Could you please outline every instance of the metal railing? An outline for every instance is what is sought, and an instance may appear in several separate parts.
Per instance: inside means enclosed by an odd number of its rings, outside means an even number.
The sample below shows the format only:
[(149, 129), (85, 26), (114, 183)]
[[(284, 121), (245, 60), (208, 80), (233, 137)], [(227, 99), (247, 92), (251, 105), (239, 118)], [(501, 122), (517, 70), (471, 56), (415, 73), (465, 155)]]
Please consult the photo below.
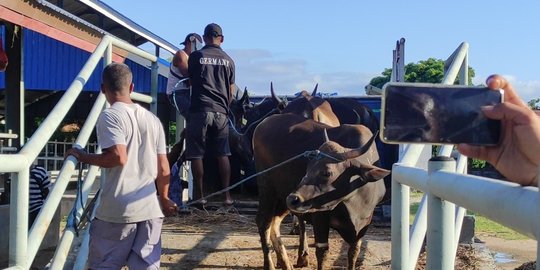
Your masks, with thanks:
[[(151, 54), (111, 36), (105, 35), (79, 73), (54, 108), (20, 151), (16, 154), (0, 154), (0, 173), (13, 173), (11, 190), (9, 245), (9, 266), (14, 269), (29, 269), (54, 215), (74, 171), (77, 160), (71, 156), (65, 160), (53, 187), (31, 229), (28, 231), (29, 174), (29, 168), (31, 164), (37, 157), (74, 103), (80, 92), (99, 62), (103, 60), (105, 65), (112, 63), (112, 50), (113, 46), (138, 55), (152, 62), (151, 71), (151, 96), (135, 93), (131, 94), (132, 99), (143, 102), (150, 103), (152, 113), (157, 113), (157, 82), (158, 74), (157, 57)], [(104, 95), (100, 93), (74, 143), (77, 147), (85, 148), (92, 131), (95, 126), (99, 114), (105, 106), (106, 101)], [(74, 237), (74, 229), (66, 227), (53, 259), (51, 269), (61, 269), (65, 263), (69, 249)], [(91, 165), (82, 190), (83, 198), (77, 198), (76, 201), (83, 201), (82, 205), (77, 204), (77, 212), (81, 215), (83, 206), (87, 200), (89, 188), (93, 182), (98, 168)]]
[[(532, 238), (538, 239), (540, 224), (539, 215), (529, 212), (540, 204), (538, 187), (524, 187), (511, 183), (478, 176), (466, 175), (467, 158), (458, 154), (457, 163), (453, 159), (445, 158), (451, 155), (453, 146), (442, 146), (437, 154), (443, 158), (429, 161), (427, 170), (414, 167), (424, 149), (432, 145), (404, 145), (403, 154), (392, 170), (392, 269), (415, 269), (424, 238), (427, 232), (427, 269), (453, 269), (465, 208), (473, 211)], [(462, 43), (446, 62), (443, 84), (453, 84), (459, 73), (460, 84), (467, 84), (468, 74), (468, 43)], [(410, 202), (410, 186), (425, 193), (411, 228), (409, 228)], [(540, 270), (538, 263), (536, 268)]]

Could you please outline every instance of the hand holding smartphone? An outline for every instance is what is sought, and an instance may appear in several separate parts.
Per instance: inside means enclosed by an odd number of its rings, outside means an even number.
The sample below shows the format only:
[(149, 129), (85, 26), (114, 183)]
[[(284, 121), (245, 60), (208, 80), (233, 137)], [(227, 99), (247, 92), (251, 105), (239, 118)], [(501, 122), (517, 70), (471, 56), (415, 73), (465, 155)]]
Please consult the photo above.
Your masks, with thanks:
[(486, 118), (482, 113), (481, 108), (488, 105), (495, 105), (503, 101), (503, 90), (491, 90), (487, 88), (456, 85), (450, 85), (419, 83), (387, 83), (383, 88), (381, 124), (381, 140), (386, 143), (418, 143), (441, 144), (456, 144), (463, 143), (479, 145), (495, 145), (499, 142), (501, 127), (500, 121)]

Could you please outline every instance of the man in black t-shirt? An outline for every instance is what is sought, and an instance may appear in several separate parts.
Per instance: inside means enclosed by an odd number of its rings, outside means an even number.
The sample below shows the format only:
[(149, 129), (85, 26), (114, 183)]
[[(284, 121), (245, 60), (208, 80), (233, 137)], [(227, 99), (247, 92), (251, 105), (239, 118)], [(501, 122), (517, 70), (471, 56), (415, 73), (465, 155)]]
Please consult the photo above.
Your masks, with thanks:
[[(213, 22), (205, 27), (203, 38), (205, 45), (202, 49), (194, 52), (190, 56), (188, 62), (188, 71), (192, 88), (192, 93), (186, 132), (186, 159), (191, 160), (193, 177), (199, 192), (193, 196), (197, 198), (204, 197), (203, 186), (203, 177), (204, 173), (202, 157), (207, 154), (217, 157), (220, 176), (223, 188), (228, 188), (230, 181), (230, 166), (228, 157), (230, 153), (228, 138), (228, 117), (229, 105), (232, 99), (235, 80), (235, 70), (234, 61), (222, 50), (220, 46), (224, 39), (221, 27)], [(233, 202), (229, 192), (226, 192), (225, 205), (232, 205)]]

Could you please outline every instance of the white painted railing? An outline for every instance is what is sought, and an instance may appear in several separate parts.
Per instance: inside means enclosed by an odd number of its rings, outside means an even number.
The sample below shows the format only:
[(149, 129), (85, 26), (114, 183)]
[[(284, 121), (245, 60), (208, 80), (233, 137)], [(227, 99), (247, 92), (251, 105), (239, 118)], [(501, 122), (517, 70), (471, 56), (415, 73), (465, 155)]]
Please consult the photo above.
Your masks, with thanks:
[[(136, 93), (132, 93), (132, 99), (144, 102), (151, 103), (151, 111), (157, 113), (157, 80), (158, 76), (157, 57), (131, 45), (111, 36), (104, 36), (77, 76), (56, 105), (18, 154), (0, 154), (0, 173), (13, 173), (13, 180), (11, 184), (10, 222), (9, 241), (9, 266), (14, 269), (28, 269), (33, 261), (48, 228), (74, 171), (77, 160), (71, 156), (66, 159), (51, 191), (32, 228), (28, 231), (29, 172), (30, 165), (37, 157), (74, 103), (80, 92), (99, 62), (103, 60), (105, 65), (112, 63), (112, 50), (114, 46), (138, 55), (152, 62), (151, 77), (151, 96)], [(104, 107), (106, 102), (105, 97), (100, 93), (91, 110), (75, 142), (78, 147), (84, 148), (97, 121), (98, 116)], [(67, 228), (64, 232), (60, 243), (57, 248), (51, 269), (62, 269), (73, 239), (74, 228)], [(93, 183), (97, 169), (91, 166), (83, 187), (83, 198), (77, 198), (76, 201), (82, 201), (84, 205), (87, 199), (89, 187)], [(77, 205), (79, 216), (82, 211), (82, 207)]]
[[(534, 239), (538, 239), (540, 226), (540, 218), (534, 210), (540, 203), (539, 190), (535, 187), (524, 187), (504, 181), (470, 175), (466, 175), (467, 158), (459, 154), (457, 163), (450, 157), (453, 146), (442, 146), (438, 153), (439, 159), (428, 161), (428, 170), (415, 167), (424, 149), (432, 145), (404, 145), (403, 154), (392, 170), (392, 269), (415, 269), (422, 244), (427, 232), (427, 269), (453, 269), (461, 225), (466, 208), (517, 231)], [(468, 43), (463, 43), (449, 58), (446, 63), (443, 84), (452, 84), (458, 75), (461, 84), (466, 84), (468, 76)], [(410, 187), (425, 192), (411, 229), (409, 220), (410, 210), (409, 204)], [(536, 268), (540, 270), (540, 264)]]

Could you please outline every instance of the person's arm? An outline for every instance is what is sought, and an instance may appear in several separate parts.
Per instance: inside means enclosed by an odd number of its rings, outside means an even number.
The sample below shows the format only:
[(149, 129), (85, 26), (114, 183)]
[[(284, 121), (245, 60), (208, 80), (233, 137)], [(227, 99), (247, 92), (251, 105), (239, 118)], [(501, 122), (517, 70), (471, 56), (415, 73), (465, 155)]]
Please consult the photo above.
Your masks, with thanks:
[(102, 154), (94, 154), (86, 153), (85, 149), (73, 148), (67, 150), (64, 156), (66, 157), (72, 155), (80, 162), (98, 166), (105, 168), (110, 168), (118, 166), (122, 166), (126, 163), (127, 159), (127, 150), (126, 145), (118, 144), (102, 150)]
[(158, 154), (157, 158), (158, 160), (158, 174), (156, 180), (156, 185), (158, 192), (162, 209), (162, 210), (166, 216), (174, 215), (178, 211), (178, 207), (175, 202), (170, 199), (168, 195), (169, 194), (170, 172), (168, 160), (166, 154)]
[(521, 100), (511, 85), (502, 77), (498, 75), (492, 75), (487, 80), (487, 84), (490, 89), (504, 89), (505, 102), (494, 106), (487, 106), (483, 108), (483, 112), (488, 118), (502, 120), (502, 132), (501, 142), (496, 146), (477, 146), (465, 144), (461, 144), (457, 146), (459, 152), (471, 158), (476, 158), (488, 161), (491, 164), (503, 175), (510, 181), (523, 185), (538, 185), (538, 171), (540, 167), (540, 117)]
[(173, 65), (178, 68), (183, 76), (187, 77), (189, 76), (188, 69), (188, 57), (186, 53), (182, 53), (184, 52), (180, 50), (179, 49), (173, 58)]

